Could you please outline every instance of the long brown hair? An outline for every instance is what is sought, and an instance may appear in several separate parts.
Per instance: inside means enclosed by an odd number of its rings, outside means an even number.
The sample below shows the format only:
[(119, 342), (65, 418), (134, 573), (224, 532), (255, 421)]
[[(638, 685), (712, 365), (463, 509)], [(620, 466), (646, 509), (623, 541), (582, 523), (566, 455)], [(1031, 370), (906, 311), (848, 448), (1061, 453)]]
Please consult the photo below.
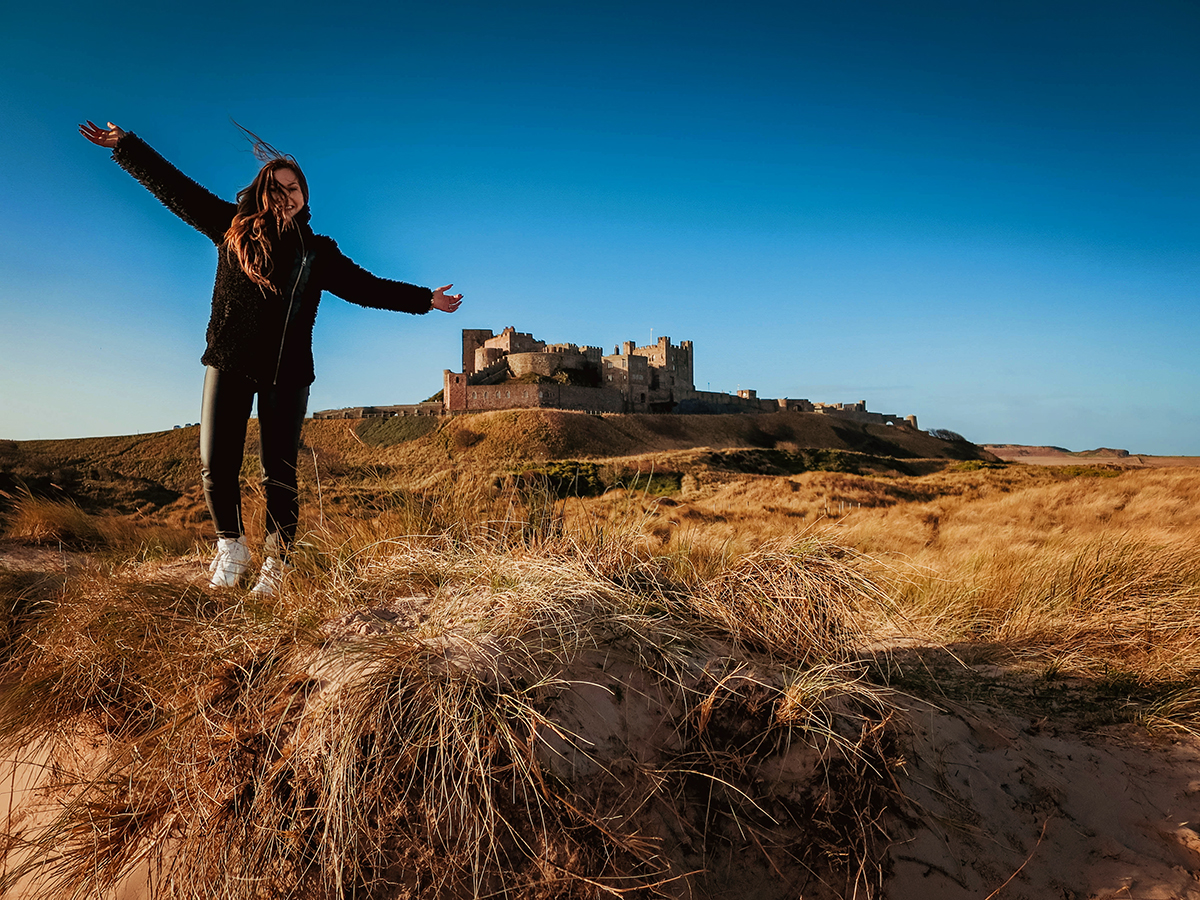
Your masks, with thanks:
[(225, 248), (238, 259), (240, 266), (250, 280), (266, 290), (276, 291), (269, 278), (272, 270), (271, 255), (271, 232), (295, 226), (294, 218), (285, 221), (281, 213), (282, 200), (277, 193), (274, 173), (281, 169), (289, 169), (294, 173), (301, 188), (307, 209), (309, 193), (306, 178), (293, 157), (281, 153), (269, 144), (238, 124), (238, 126), (254, 143), (254, 155), (265, 162), (252, 182), (237, 193), (237, 211), (224, 237)]

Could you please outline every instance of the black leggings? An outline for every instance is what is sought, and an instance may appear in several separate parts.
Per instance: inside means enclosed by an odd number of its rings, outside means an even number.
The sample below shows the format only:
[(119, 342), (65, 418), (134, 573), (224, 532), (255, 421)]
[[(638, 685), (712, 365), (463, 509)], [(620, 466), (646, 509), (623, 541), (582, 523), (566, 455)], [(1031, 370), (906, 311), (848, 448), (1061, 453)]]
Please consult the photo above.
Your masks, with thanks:
[(210, 366), (206, 369), (201, 416), (200, 449), (204, 495), (219, 538), (237, 538), (243, 534), (239, 480), (248, 421), (254, 396), (258, 395), (258, 409), (262, 479), (266, 495), (267, 554), (283, 558), (294, 539), (298, 522), (298, 496), (296, 467), (301, 428), (306, 413), (309, 386), (260, 386), (247, 378), (223, 372)]

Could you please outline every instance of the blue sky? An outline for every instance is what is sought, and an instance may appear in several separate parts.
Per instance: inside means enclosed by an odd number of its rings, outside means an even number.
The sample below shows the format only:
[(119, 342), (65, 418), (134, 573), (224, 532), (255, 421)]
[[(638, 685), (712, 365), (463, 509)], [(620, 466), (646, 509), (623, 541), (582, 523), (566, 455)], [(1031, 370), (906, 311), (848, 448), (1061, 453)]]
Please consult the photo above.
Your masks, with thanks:
[(1200, 7), (1190, 2), (1014, 2), (568, 3), (206, 4), (187, 8), (47, 2), (9, 9), (0, 43), (0, 322), (0, 438), (31, 439), (155, 431), (198, 419), (203, 344), (216, 252), (74, 130), (85, 117), (133, 130), (199, 182), (230, 199), (257, 169), (230, 116), (298, 158), (311, 184), (314, 227), (375, 273), (431, 286), (452, 281), (467, 297), (459, 313), (418, 318), (357, 308), (327, 294), (317, 324), (317, 374), (309, 409), (422, 400), (440, 388), (442, 368), (458, 368), (461, 329), (517, 327), (542, 339), (613, 347), (622, 340), (692, 339), (698, 387), (833, 402), (866, 399), (871, 410), (918, 416), (923, 427), (953, 428), (973, 440), (1200, 455), (1200, 258)]

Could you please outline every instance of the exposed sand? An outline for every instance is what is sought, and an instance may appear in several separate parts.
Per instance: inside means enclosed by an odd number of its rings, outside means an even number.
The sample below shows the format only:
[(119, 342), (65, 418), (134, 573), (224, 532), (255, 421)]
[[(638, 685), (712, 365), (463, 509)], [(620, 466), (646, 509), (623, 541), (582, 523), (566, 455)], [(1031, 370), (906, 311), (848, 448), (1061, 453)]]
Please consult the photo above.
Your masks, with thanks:
[(969, 898), (1137, 898), (1141, 900), (1178, 900), (1200, 898), (1200, 738), (1184, 734), (1151, 736), (1135, 725), (1112, 726), (1088, 734), (981, 709), (939, 709), (915, 703), (909, 709), (913, 757), (901, 781), (902, 790), (918, 810), (914, 822), (898, 823), (889, 855), (895, 868), (886, 893), (890, 900), (962, 900)]
[[(70, 792), (46, 787), (55, 782), (55, 771), (64, 768), (73, 771), (94, 771), (104, 760), (103, 739), (80, 730), (72, 740), (60, 742), (54, 747), (42, 746), (28, 748), (14, 757), (0, 761), (0, 807), (4, 816), (4, 846), (10, 849), (3, 861), (3, 876), (30, 858), (30, 853), (19, 844), (23, 835), (52, 830), (65, 802), (70, 799)], [(150, 862), (144, 858), (111, 890), (93, 900), (154, 900), (159, 894)], [(46, 877), (36, 868), (19, 879), (0, 895), (7, 900), (50, 900), (43, 886)]]

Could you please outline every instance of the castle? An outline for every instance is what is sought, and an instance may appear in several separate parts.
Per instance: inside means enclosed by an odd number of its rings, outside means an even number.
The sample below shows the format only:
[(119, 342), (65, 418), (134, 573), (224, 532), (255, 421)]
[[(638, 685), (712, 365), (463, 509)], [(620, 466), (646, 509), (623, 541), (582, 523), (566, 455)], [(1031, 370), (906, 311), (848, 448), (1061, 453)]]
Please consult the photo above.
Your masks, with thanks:
[(464, 329), (462, 339), (462, 372), (444, 370), (441, 399), (418, 404), (314, 412), (313, 418), (354, 418), (380, 416), (441, 415), (515, 408), (548, 408), (603, 413), (753, 413), (786, 410), (821, 413), (868, 424), (888, 424), (918, 428), (915, 416), (905, 417), (869, 412), (864, 401), (851, 404), (813, 403), (805, 399), (763, 399), (752, 390), (740, 390), (735, 394), (695, 390), (692, 341), (673, 345), (669, 337), (660, 337), (656, 344), (639, 347), (627, 340), (607, 356), (597, 347), (565, 343), (548, 344), (510, 326), (497, 335), (487, 329)]
[(599, 347), (545, 343), (509, 327), (496, 336), (489, 330), (463, 330), (462, 372), (443, 371), (443, 404), (448, 413), (522, 407), (538, 407), (619, 413), (636, 412), (670, 412), (685, 398), (694, 393), (692, 344), (688, 340), (675, 347), (666, 336), (650, 347), (637, 347), (629, 341), (606, 356)]

